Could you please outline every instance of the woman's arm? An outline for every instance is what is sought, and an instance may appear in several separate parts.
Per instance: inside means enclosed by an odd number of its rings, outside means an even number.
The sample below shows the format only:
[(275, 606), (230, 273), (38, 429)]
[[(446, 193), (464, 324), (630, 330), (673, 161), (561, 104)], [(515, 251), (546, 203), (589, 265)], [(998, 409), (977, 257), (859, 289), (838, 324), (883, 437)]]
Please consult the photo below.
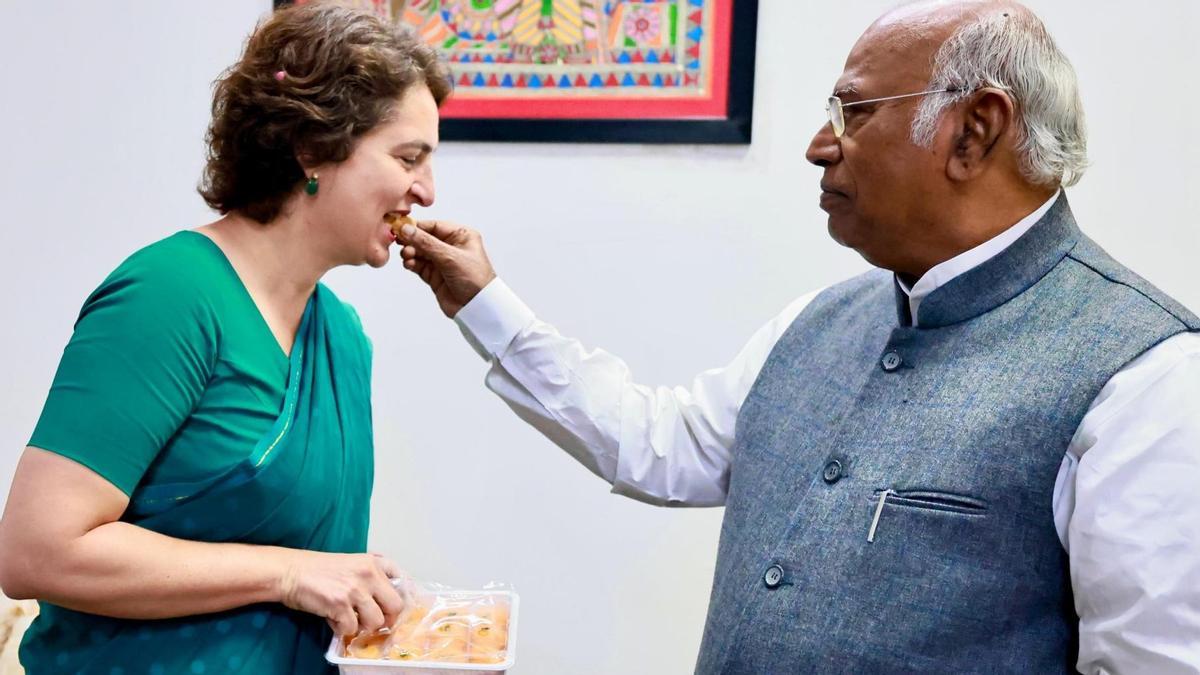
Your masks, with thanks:
[(75, 461), (29, 446), (19, 462), (0, 527), (0, 587), (6, 595), (19, 599), (34, 598), (83, 612), (128, 619), (158, 619), (216, 612), (260, 602), (275, 602), (324, 617), (340, 635), (373, 630), (395, 621), (404, 603), (388, 579), (402, 574), (391, 561), (368, 554), (337, 554), (244, 544), (195, 542), (168, 537), (118, 520), (130, 499), (113, 484)]

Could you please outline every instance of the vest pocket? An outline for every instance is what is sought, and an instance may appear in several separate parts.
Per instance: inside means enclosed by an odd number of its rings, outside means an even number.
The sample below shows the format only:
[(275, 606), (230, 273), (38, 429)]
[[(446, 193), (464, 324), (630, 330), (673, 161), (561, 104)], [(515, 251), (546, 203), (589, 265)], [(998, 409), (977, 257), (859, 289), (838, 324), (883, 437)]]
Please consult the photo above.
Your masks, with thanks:
[(867, 537), (867, 543), (874, 543), (885, 506), (915, 511), (955, 514), (969, 516), (986, 516), (987, 503), (983, 500), (972, 497), (951, 493), (932, 490), (898, 490), (889, 488), (874, 491), (871, 500), (875, 506)]
[(875, 491), (871, 498), (871, 502), (878, 502), (886, 492), (885, 505), (907, 508), (921, 509), (971, 515), (984, 515), (987, 510), (987, 502), (978, 498), (952, 493), (933, 490), (902, 490), (892, 489)]

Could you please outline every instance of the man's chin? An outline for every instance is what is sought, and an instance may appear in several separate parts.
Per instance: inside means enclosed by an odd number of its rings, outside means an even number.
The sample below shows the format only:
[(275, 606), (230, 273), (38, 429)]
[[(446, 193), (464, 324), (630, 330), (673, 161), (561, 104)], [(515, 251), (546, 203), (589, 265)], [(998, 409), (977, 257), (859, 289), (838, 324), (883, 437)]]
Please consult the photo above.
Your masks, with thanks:
[(838, 244), (844, 247), (851, 248), (855, 248), (852, 244), (852, 238), (847, 236), (850, 226), (840, 217), (834, 214), (830, 214), (827, 221), (827, 230), (830, 237)]
[(841, 246), (855, 251), (866, 261), (875, 267), (882, 267), (880, 257), (871, 253), (870, 248), (861, 236), (856, 236), (856, 231), (853, 226), (831, 215), (828, 222), (828, 233), (835, 242)]

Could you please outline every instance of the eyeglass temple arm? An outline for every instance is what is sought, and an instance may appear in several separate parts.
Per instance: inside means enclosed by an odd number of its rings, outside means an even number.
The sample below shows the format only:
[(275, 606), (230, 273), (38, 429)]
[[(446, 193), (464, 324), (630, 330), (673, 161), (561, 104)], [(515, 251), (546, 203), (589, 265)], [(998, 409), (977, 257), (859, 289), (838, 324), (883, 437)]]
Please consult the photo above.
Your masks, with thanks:
[(939, 93), (958, 93), (965, 90), (960, 87), (952, 87), (944, 89), (939, 89), (913, 93), (865, 100), (846, 103), (841, 104), (843, 108), (866, 104), (886, 101), (913, 97)]

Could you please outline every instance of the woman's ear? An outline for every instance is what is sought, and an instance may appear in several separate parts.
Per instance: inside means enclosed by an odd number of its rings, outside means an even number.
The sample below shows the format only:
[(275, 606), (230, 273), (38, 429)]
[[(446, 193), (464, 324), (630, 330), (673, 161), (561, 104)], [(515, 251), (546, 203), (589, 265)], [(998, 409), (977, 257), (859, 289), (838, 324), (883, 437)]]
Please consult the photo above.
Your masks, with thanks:
[(956, 182), (969, 181), (983, 173), (997, 158), (997, 150), (1012, 129), (1015, 115), (1015, 105), (1008, 93), (1001, 89), (988, 87), (975, 92), (959, 109), (960, 130), (955, 138), (954, 147), (947, 161), (947, 177)]
[(294, 156), (302, 171), (306, 175), (310, 175), (317, 164), (313, 161), (313, 157), (311, 153), (303, 149), (297, 148)]

